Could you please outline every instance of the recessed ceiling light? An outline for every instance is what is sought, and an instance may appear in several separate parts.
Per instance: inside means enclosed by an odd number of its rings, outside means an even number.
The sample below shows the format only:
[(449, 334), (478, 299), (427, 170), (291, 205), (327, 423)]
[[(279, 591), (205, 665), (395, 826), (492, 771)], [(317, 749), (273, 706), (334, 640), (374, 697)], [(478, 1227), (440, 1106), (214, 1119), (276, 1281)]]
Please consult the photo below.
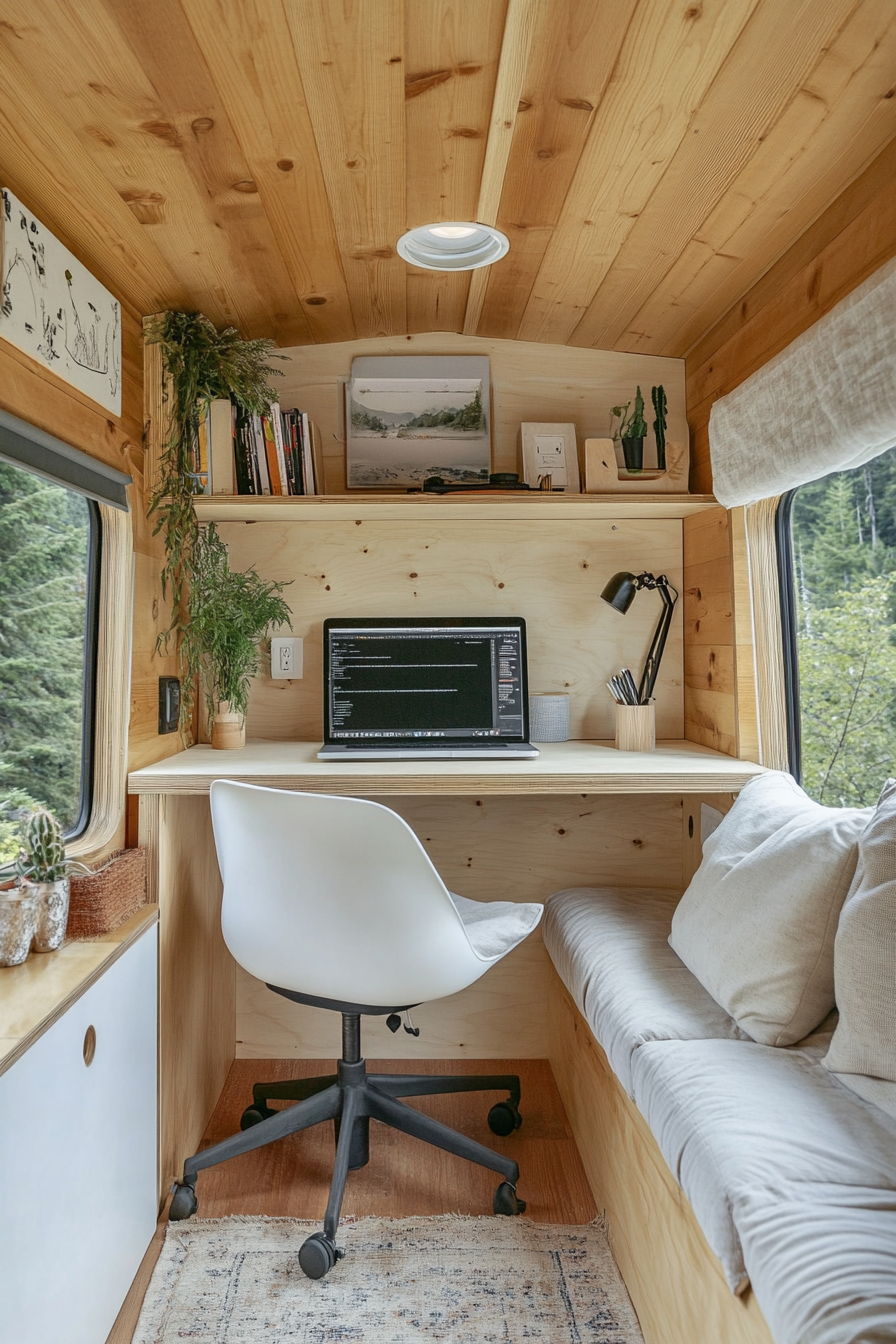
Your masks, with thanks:
[(509, 250), (509, 241), (505, 235), (493, 227), (478, 223), (448, 222), (416, 227), (403, 235), (397, 242), (398, 254), (411, 264), (427, 269), (449, 271), (473, 269), (491, 264), (502, 258)]

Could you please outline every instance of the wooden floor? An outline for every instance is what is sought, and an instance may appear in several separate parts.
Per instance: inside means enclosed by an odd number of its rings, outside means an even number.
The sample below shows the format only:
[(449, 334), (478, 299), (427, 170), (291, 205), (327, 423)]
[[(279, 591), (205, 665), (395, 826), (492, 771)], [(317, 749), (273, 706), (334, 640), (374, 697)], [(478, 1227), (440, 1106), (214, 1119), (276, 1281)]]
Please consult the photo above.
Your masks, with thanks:
[[(488, 1108), (499, 1096), (486, 1093), (423, 1098), (408, 1103), (517, 1160), (521, 1171), (519, 1194), (527, 1203), (526, 1217), (545, 1223), (580, 1224), (594, 1220), (597, 1210), (547, 1061), (425, 1060), (371, 1060), (370, 1072), (517, 1073), (521, 1077), (523, 1126), (507, 1139), (493, 1135), (486, 1124)], [(499, 1176), (379, 1124), (371, 1124), (370, 1164), (349, 1176), (342, 1215), (399, 1217), (448, 1213), (489, 1215)], [(321, 1218), (326, 1204), (334, 1154), (333, 1125), (325, 1124), (200, 1173), (197, 1185), (200, 1217), (221, 1217), (231, 1214)], [(326, 1074), (336, 1066), (326, 1061), (236, 1060), (204, 1137), (203, 1148), (237, 1131), (254, 1082)], [(165, 1235), (165, 1212), (130, 1293), (106, 1344), (130, 1344), (142, 1301)]]

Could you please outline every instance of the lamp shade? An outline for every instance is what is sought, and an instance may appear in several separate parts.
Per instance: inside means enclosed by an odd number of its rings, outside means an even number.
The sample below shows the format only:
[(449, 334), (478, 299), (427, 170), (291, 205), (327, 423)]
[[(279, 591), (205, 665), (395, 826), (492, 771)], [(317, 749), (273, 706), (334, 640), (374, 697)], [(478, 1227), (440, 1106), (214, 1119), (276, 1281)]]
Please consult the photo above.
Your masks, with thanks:
[(603, 589), (601, 595), (602, 599), (623, 615), (627, 613), (633, 601), (638, 588), (637, 580), (635, 575), (626, 571), (620, 571), (611, 577)]

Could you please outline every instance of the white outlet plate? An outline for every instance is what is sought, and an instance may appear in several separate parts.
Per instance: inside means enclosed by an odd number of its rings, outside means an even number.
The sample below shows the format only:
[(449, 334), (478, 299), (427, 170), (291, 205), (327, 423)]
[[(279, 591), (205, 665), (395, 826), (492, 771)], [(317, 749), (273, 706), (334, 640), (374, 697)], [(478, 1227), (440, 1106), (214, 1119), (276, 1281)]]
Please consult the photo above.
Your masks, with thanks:
[(303, 679), (303, 639), (299, 637), (283, 637), (277, 636), (271, 638), (271, 675), (273, 679)]

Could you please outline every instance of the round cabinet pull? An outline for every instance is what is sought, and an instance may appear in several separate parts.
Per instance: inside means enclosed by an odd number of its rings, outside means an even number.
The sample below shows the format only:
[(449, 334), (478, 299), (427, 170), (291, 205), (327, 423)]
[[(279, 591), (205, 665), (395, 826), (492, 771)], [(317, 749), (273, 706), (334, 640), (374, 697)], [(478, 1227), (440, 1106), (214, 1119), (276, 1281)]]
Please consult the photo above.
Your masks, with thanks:
[(85, 1034), (83, 1046), (83, 1056), (85, 1065), (89, 1067), (92, 1063), (94, 1059), (96, 1050), (96, 1031), (93, 1025), (89, 1025)]

